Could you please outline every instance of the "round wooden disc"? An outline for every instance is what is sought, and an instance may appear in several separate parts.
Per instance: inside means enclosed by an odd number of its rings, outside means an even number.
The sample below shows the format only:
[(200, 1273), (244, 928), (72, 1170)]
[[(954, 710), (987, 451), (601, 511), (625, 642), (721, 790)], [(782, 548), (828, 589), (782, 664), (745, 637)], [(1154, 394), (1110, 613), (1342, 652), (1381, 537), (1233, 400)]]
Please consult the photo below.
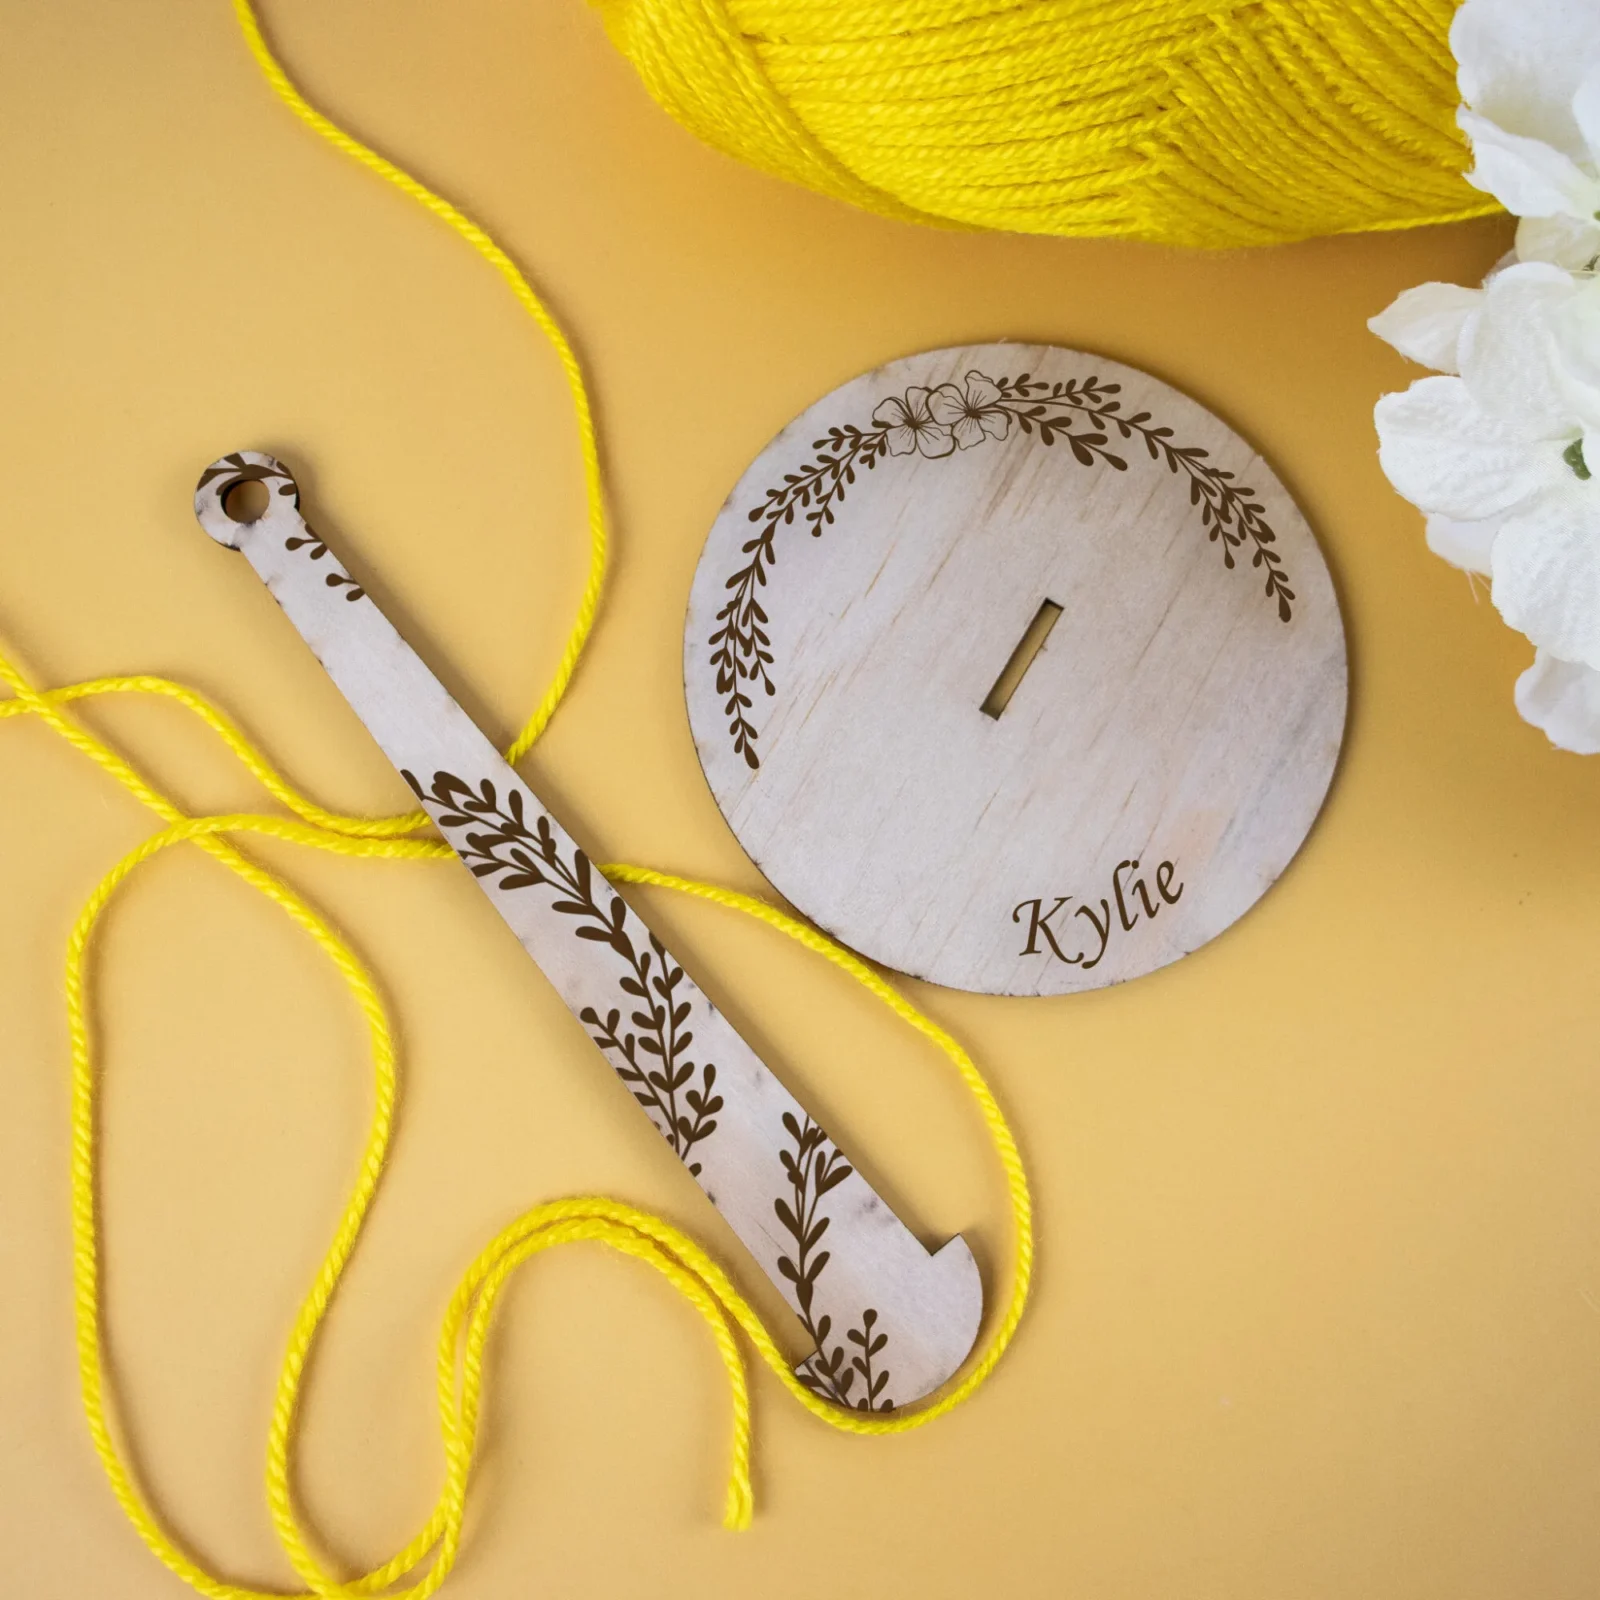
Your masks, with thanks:
[(929, 352), (889, 364), (836, 389), (776, 436), (741, 480), (712, 527), (692, 589), (685, 644), (686, 697), (701, 764), (730, 827), (773, 884), (817, 924), (872, 960), (948, 987), (1011, 995), (1059, 994), (1124, 981), (1176, 960), (1229, 927), (1274, 883), (1309, 832), (1335, 770), (1346, 714), (1343, 626), (1327, 568), (1305, 520), (1267, 464), (1214, 414), (1150, 375), (1079, 351), (1000, 344)]

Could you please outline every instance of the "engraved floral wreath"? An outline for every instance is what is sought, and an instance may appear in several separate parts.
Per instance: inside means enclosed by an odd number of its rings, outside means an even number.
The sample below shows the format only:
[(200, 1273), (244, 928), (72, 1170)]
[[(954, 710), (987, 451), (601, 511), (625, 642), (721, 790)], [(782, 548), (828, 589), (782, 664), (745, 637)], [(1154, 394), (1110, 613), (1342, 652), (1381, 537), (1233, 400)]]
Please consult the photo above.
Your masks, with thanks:
[(876, 406), (868, 429), (849, 424), (829, 428), (813, 445), (814, 458), (773, 486), (747, 515), (761, 530), (740, 548), (747, 561), (725, 581), (729, 595), (707, 640), (735, 751), (754, 769), (758, 768), (752, 694), (757, 685), (774, 695), (768, 616), (757, 597), (776, 561), (775, 535), (801, 512), (814, 538), (835, 521), (835, 510), (860, 471), (870, 470), (887, 456), (919, 455), (934, 460), (992, 441), (1005, 442), (1015, 429), (1047, 446), (1064, 443), (1083, 467), (1103, 463), (1124, 472), (1128, 462), (1107, 447), (1113, 428), (1122, 440), (1141, 440), (1150, 459), (1189, 479), (1190, 499), (1211, 542), (1219, 543), (1228, 570), (1236, 566), (1235, 551), (1250, 543), (1250, 565), (1264, 573), (1264, 592), (1285, 624), (1291, 620), (1294, 597), (1275, 546), (1276, 536), (1253, 489), (1235, 482), (1232, 472), (1209, 463), (1205, 448), (1173, 444), (1173, 429), (1152, 423), (1150, 412), (1122, 415), (1119, 384), (1093, 377), (1052, 382), (1027, 373), (995, 378), (971, 370), (961, 385), (912, 386)]

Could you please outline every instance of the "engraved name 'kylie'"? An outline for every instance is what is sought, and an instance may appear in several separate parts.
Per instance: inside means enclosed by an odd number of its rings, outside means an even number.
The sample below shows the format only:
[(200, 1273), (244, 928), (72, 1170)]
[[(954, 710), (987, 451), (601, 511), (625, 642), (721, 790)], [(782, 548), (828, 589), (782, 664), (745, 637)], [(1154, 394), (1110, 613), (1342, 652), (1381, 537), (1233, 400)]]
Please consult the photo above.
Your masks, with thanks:
[[(1122, 932), (1131, 932), (1140, 920), (1141, 907), (1145, 918), (1152, 921), (1164, 906), (1177, 904), (1185, 885), (1173, 882), (1176, 870), (1173, 861), (1161, 861), (1154, 873), (1156, 900), (1142, 876), (1123, 877), (1125, 873), (1138, 873), (1139, 860), (1123, 860), (1113, 870), (1111, 899), (1103, 898), (1095, 904), (1081, 903), (1056, 922), (1074, 897), (1061, 895), (1046, 911), (1043, 897), (1023, 901), (1013, 909), (1013, 922), (1020, 925), (1027, 912), (1027, 939), (1021, 955), (1045, 954), (1041, 940), (1058, 960), (1090, 970), (1099, 964), (1119, 923)], [(1084, 947), (1069, 955), (1063, 945), (1080, 944)]]

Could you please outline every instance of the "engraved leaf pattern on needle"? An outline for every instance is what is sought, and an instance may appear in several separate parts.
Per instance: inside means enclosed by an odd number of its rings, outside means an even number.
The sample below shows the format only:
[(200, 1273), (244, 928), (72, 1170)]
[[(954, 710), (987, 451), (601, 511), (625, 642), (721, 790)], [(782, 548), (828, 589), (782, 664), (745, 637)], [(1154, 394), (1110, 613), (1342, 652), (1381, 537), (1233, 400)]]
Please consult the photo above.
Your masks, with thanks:
[[(232, 452), (210, 467), (201, 475), (198, 487), (203, 489), (219, 478), (227, 479), (217, 489), (218, 500), (226, 510), (228, 496), (243, 484), (254, 482), (275, 486), (275, 493), (289, 498), (298, 506), (298, 491), (293, 479), (279, 467), (247, 462), (240, 452)], [(328, 545), (303, 522), (304, 534), (292, 534), (285, 539), (285, 548), (291, 551), (305, 550), (310, 561), (320, 561), (328, 555)], [(324, 580), (327, 587), (344, 591), (344, 599), (353, 602), (365, 597), (365, 590), (353, 579), (340, 571), (330, 571)]]
[(887, 1367), (873, 1365), (888, 1345), (887, 1334), (877, 1331), (878, 1311), (865, 1308), (859, 1327), (846, 1330), (843, 1343), (832, 1343), (833, 1318), (814, 1309), (817, 1284), (831, 1259), (829, 1250), (820, 1247), (832, 1221), (820, 1205), (825, 1196), (854, 1174), (845, 1157), (814, 1122), (785, 1111), (781, 1121), (793, 1145), (778, 1152), (788, 1181), (788, 1194), (775, 1198), (773, 1211), (792, 1242), (792, 1254), (780, 1254), (777, 1265), (781, 1275), (793, 1285), (801, 1322), (816, 1345), (816, 1354), (799, 1373), (802, 1383), (827, 1399), (863, 1411), (888, 1411), (894, 1403), (885, 1393), (890, 1377)]
[[(285, 546), (290, 552), (305, 548), (310, 561), (319, 561), (328, 554), (328, 546), (310, 527), (302, 524), (305, 528), (304, 535), (292, 535), (285, 540)], [(324, 580), (328, 588), (345, 589), (344, 599), (353, 602), (364, 597), (365, 591), (357, 582), (341, 572), (328, 572)]]
[(688, 1026), (692, 1006), (678, 994), (686, 975), (652, 933), (642, 949), (628, 932), (626, 903), (612, 891), (581, 849), (573, 845), (570, 861), (563, 857), (548, 818), (539, 813), (530, 824), (520, 790), (509, 790), (502, 801), (493, 782), (485, 778), (476, 788), (455, 774), (439, 771), (426, 791), (411, 771), (401, 773), (419, 799), (437, 806), (437, 823), (447, 831), (465, 830), (457, 852), (476, 877), (491, 879), (502, 892), (545, 886), (553, 892), (549, 909), (576, 919), (575, 937), (610, 947), (622, 966), (617, 985), (625, 999), (602, 1016), (592, 1007), (583, 1007), (579, 1017), (646, 1113), (693, 1175), (699, 1176), (703, 1165), (691, 1152), (715, 1133), (724, 1101), (716, 1089), (717, 1067), (688, 1058), (695, 1034)]

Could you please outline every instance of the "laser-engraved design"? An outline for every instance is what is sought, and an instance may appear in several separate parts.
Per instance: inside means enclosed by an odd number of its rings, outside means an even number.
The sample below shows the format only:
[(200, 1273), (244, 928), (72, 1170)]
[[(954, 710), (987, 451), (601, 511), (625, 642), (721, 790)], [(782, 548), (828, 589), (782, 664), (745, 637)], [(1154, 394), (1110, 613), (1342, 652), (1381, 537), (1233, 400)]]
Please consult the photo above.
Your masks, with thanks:
[[(1080, 466), (1104, 465), (1125, 472), (1129, 463), (1107, 447), (1112, 429), (1125, 441), (1140, 441), (1151, 459), (1188, 478), (1191, 502), (1210, 541), (1220, 544), (1225, 568), (1236, 567), (1235, 551), (1251, 543), (1250, 565), (1265, 572), (1265, 597), (1275, 601), (1280, 621), (1290, 622), (1294, 597), (1275, 546), (1276, 536), (1253, 489), (1235, 482), (1233, 472), (1209, 463), (1206, 448), (1173, 443), (1174, 429), (1154, 422), (1148, 411), (1122, 416), (1119, 383), (1088, 378), (1047, 381), (1028, 372), (993, 379), (973, 369), (962, 385), (914, 386), (881, 402), (872, 412), (873, 429), (843, 423), (813, 442), (814, 458), (773, 486), (747, 516), (762, 530), (741, 548), (749, 560), (726, 580), (729, 595), (707, 640), (734, 747), (753, 769), (760, 766), (751, 692), (758, 686), (771, 696), (775, 691), (769, 619), (756, 596), (775, 563), (778, 528), (792, 525), (798, 510), (815, 538), (831, 523), (858, 471), (873, 470), (886, 456), (916, 455), (937, 460), (976, 446), (1008, 439), (1014, 429), (1048, 447), (1062, 441)], [(1074, 421), (1088, 424), (1086, 430), (1073, 432)]]
[[(1346, 711), (1346, 656), (1337, 596), (1315, 534), (1271, 463), (1237, 427), (1159, 377), (1096, 354), (1045, 345), (990, 343), (915, 352), (842, 382), (774, 432), (733, 486), (710, 526), (689, 594), (681, 659), (695, 750), (724, 820), (769, 882), (813, 921), (866, 958), (935, 984), (999, 995), (1065, 994), (1120, 983), (1179, 961), (1233, 924), (1268, 892), (1307, 837), (1335, 771)], [(1164, 858), (1187, 887), (1176, 904), (1161, 899), (1152, 873)], [(1112, 879), (1119, 870), (1130, 918), (1124, 925)], [(1143, 881), (1157, 915), (1145, 913), (1135, 881)]]
[[(1048, 911), (1044, 909), (1048, 895), (1024, 900), (1013, 908), (1010, 920), (1021, 925), (1027, 911), (1026, 934), (1021, 956), (1049, 955), (1067, 965), (1080, 966), (1086, 973), (1099, 965), (1114, 935), (1132, 933), (1142, 920), (1152, 923), (1164, 907), (1177, 905), (1186, 885), (1175, 880), (1176, 868), (1174, 861), (1160, 861), (1152, 875), (1156, 893), (1137, 872), (1141, 865), (1138, 859), (1124, 859), (1112, 870), (1110, 894), (1096, 901), (1075, 901), (1072, 895), (1056, 896)], [(1070, 954), (1066, 950), (1075, 943), (1082, 947)], [(1087, 931), (1078, 925), (1087, 922)]]
[(548, 817), (539, 814), (529, 825), (520, 792), (513, 791), (501, 801), (491, 780), (484, 778), (476, 790), (455, 774), (438, 771), (426, 792), (411, 771), (400, 774), (424, 803), (430, 803), (441, 830), (466, 830), (455, 848), (470, 871), (506, 893), (544, 886), (553, 891), (549, 909), (579, 919), (574, 937), (607, 946), (621, 961), (618, 987), (627, 998), (634, 1031), (623, 1029), (621, 1008), (613, 1007), (602, 1017), (589, 1005), (578, 1014), (643, 1109), (693, 1175), (701, 1174), (701, 1161), (689, 1159), (694, 1146), (714, 1134), (724, 1099), (715, 1092), (716, 1066), (708, 1062), (699, 1068), (686, 1054), (695, 1037), (686, 1026), (692, 1006), (680, 995), (685, 975), (652, 932), (646, 949), (637, 949), (629, 929), (626, 903), (612, 891), (608, 907), (601, 906), (592, 865), (583, 851), (573, 846), (570, 862), (564, 858)]
[[(778, 1271), (794, 1285), (801, 1321), (817, 1345), (817, 1353), (799, 1376), (813, 1391), (862, 1411), (893, 1409), (894, 1401), (884, 1393), (891, 1377), (886, 1365), (874, 1370), (874, 1358), (882, 1358), (889, 1336), (876, 1330), (879, 1315), (875, 1308), (864, 1308), (859, 1326), (846, 1330), (844, 1344), (830, 1344), (834, 1321), (829, 1314), (814, 1312), (817, 1285), (832, 1257), (829, 1250), (820, 1247), (832, 1219), (821, 1207), (826, 1195), (853, 1175), (851, 1167), (818, 1126), (806, 1118), (802, 1124), (787, 1112), (782, 1121), (795, 1146), (779, 1152), (789, 1183), (789, 1193), (774, 1200), (774, 1212), (793, 1241), (793, 1255), (779, 1255)], [(851, 1395), (858, 1377), (862, 1380), (858, 1394)]]
[[(547, 977), (639, 1105), (787, 1301), (816, 1328), (843, 1328), (870, 1370), (849, 1381), (848, 1404), (869, 1393), (881, 1407), (883, 1351), (894, 1349), (896, 1398), (904, 1404), (928, 1393), (954, 1375), (976, 1338), (982, 1311), (981, 1283), (970, 1252), (959, 1236), (930, 1254), (830, 1140), (826, 1271), (805, 1255), (806, 1299), (781, 1264), (796, 1254), (772, 1207), (790, 1127), (820, 1128), (447, 693), (300, 514), (292, 477), (270, 456), (240, 451), (206, 470), (195, 499), (201, 523), (217, 542), (242, 552), (480, 885), (495, 910)], [(268, 508), (253, 521), (234, 521), (223, 508), (223, 495), (252, 480), (269, 486)], [(853, 1362), (836, 1360), (830, 1344), (800, 1369), (808, 1382), (832, 1376), (842, 1397)]]

